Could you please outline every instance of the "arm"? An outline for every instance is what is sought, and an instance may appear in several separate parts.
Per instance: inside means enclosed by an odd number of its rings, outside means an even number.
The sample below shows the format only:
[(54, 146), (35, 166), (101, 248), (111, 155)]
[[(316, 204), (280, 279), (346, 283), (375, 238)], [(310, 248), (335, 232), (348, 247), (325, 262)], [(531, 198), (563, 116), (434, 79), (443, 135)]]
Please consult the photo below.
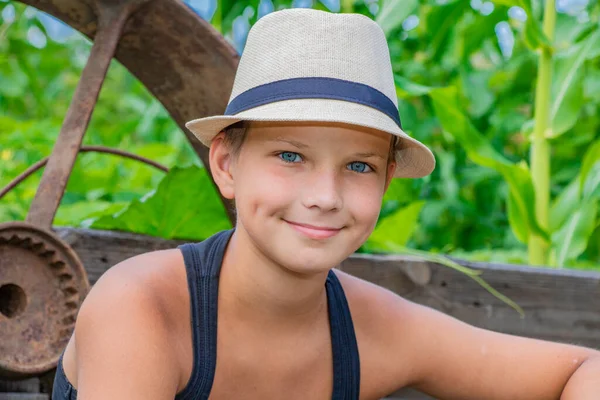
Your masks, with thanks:
[(600, 371), (599, 352), (588, 348), (503, 334), (474, 327), (430, 308), (396, 297), (387, 301), (395, 332), (403, 332), (392, 343), (396, 350), (409, 354), (408, 359), (412, 364), (411, 386), (430, 394), (446, 399), (508, 399), (521, 400), (562, 399), (587, 399), (596, 398), (600, 392)]
[(173, 399), (177, 390), (178, 378), (178, 369), (174, 359), (170, 354), (167, 330), (156, 299), (140, 273), (140, 256), (126, 261), (112, 268), (101, 277), (87, 296), (78, 314), (75, 330), (75, 345), (76, 349), (78, 398), (85, 400), (108, 399)]
[(600, 392), (600, 356), (597, 354), (587, 359), (578, 367), (568, 381), (561, 396), (561, 400), (588, 400), (597, 399)]

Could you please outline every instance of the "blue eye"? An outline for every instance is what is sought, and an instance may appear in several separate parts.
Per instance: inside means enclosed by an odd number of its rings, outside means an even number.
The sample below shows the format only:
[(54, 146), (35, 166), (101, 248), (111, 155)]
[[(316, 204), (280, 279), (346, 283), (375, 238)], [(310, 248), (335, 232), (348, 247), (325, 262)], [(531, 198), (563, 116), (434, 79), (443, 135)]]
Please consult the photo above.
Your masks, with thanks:
[(284, 161), (290, 163), (296, 163), (302, 161), (300, 156), (298, 153), (290, 152), (281, 152), (283, 153), (279, 153), (279, 157)]
[(367, 164), (363, 162), (360, 162), (356, 161), (349, 164), (348, 163), (348, 167), (351, 171), (359, 173), (363, 173), (372, 171), (372, 168)]

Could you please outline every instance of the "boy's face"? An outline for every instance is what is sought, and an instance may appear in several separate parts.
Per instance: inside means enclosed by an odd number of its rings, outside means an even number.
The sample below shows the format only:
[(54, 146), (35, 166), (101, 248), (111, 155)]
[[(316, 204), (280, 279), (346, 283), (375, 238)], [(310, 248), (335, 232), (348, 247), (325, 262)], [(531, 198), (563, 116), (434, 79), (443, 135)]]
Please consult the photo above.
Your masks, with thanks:
[(298, 273), (322, 272), (335, 266), (359, 248), (366, 240), (374, 228), (379, 214), (383, 195), (394, 172), (395, 163), (388, 160), (391, 135), (375, 130), (334, 123), (312, 122), (308, 123), (252, 122), (237, 158), (231, 155), (219, 135), (211, 147), (211, 167), (215, 180), (225, 197), (235, 198), (238, 217), (238, 229), (244, 229), (253, 246), (272, 261)]

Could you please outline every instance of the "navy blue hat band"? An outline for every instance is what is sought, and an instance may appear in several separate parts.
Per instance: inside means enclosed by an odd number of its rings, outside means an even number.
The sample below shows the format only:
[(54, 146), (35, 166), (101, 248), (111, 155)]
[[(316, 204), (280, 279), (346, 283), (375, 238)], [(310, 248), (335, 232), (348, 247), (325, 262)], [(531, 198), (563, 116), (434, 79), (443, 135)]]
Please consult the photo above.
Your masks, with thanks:
[(397, 107), (388, 97), (378, 90), (365, 84), (327, 77), (303, 77), (280, 80), (255, 87), (240, 94), (232, 100), (225, 111), (224, 115), (233, 115), (251, 108), (283, 100), (313, 98), (319, 98), (343, 100), (365, 105), (372, 107), (384, 113), (394, 120), (401, 129), (401, 123)]

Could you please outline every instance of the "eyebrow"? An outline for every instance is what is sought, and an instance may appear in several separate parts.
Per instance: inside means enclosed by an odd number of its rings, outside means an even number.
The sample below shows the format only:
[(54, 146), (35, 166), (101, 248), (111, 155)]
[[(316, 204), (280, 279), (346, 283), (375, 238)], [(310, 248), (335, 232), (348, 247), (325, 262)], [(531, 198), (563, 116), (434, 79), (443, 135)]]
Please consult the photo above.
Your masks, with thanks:
[(354, 157), (363, 158), (378, 158), (384, 160), (387, 158), (383, 156), (379, 153), (371, 152), (360, 152), (362, 153), (357, 153), (353, 154)]
[(296, 147), (300, 149), (305, 149), (311, 147), (305, 144), (294, 140), (278, 137), (273, 139), (268, 139), (268, 141), (273, 142), (284, 142)]
[[(269, 142), (284, 142), (296, 147), (302, 149), (310, 148), (310, 146), (300, 142), (290, 139), (278, 137), (272, 139), (268, 139)], [(379, 153), (373, 152), (357, 152), (359, 153), (354, 153), (352, 157), (363, 158), (378, 158), (382, 160), (386, 160), (388, 156), (384, 156)]]

